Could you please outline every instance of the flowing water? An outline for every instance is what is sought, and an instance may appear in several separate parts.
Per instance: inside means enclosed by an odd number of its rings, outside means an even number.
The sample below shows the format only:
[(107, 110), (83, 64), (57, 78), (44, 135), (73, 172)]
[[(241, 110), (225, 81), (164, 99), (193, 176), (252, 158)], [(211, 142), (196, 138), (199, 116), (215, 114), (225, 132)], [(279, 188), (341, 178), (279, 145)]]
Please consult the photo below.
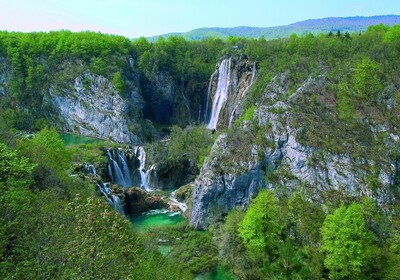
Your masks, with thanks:
[[(111, 193), (111, 189), (107, 186), (107, 184), (101, 181), (101, 182), (97, 183), (96, 185), (99, 191), (103, 194), (110, 206), (119, 212), (124, 215), (124, 211), (122, 203), (119, 197)], [(94, 166), (95, 165), (89, 164), (85, 164), (85, 169), (86, 175), (93, 175), (100, 179), (101, 179), (99, 175), (98, 175)]]
[(112, 182), (112, 183), (120, 185), (124, 187), (132, 187), (132, 182), (131, 173), (128, 166), (126, 154), (120, 149), (117, 150), (111, 149), (107, 151), (109, 161), (107, 169)]
[(141, 215), (137, 217), (132, 217), (131, 220), (133, 227), (142, 232), (146, 232), (152, 228), (162, 227), (165, 226), (174, 225), (180, 222), (184, 221), (184, 219), (180, 213), (174, 212), (168, 212), (170, 211), (159, 209), (161, 210), (154, 210), (146, 212)]
[(213, 101), (211, 114), (211, 118), (206, 128), (212, 129), (216, 129), (220, 113), (223, 106), (226, 102), (228, 98), (229, 90), (230, 78), (231, 58), (227, 59), (224, 59), (221, 63), (219, 67), (218, 74), (217, 88), (214, 97)]

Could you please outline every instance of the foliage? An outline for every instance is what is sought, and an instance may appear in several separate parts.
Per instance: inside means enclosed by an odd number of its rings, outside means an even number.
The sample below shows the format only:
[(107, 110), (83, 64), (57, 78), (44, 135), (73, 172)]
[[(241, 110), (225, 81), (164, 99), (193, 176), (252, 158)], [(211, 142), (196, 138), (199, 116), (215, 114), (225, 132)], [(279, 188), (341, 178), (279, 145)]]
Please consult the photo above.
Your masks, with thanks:
[(312, 246), (314, 247), (319, 245), (321, 239), (320, 230), (321, 227), (325, 218), (325, 214), (320, 205), (311, 202), (307, 200), (304, 196), (296, 192), (289, 198), (288, 203), (289, 215), (290, 231), (293, 232), (293, 236), (298, 244)]
[[(257, 62), (257, 79), (246, 95), (245, 112), (234, 128), (228, 130), (226, 139), (230, 144), (222, 157), (223, 166), (248, 159), (254, 147), (267, 150), (275, 148), (270, 123), (261, 127), (253, 115), (258, 105), (273, 105), (279, 101), (287, 102), (291, 109), (287, 112), (279, 107), (270, 111), (279, 118), (290, 116), (292, 128), (297, 130), (296, 140), (305, 146), (322, 149), (322, 153), (307, 164), (324, 164), (324, 152), (352, 155), (354, 159), (366, 159), (360, 166), (367, 175), (365, 180), (373, 192), (385, 191), (377, 182), (380, 171), (397, 164), (397, 136), (400, 111), (399, 93), (400, 83), (398, 59), (400, 53), (399, 26), (390, 27), (381, 25), (369, 28), (361, 34), (338, 32), (328, 34), (297, 36), (277, 40), (230, 38), (225, 41), (213, 38), (191, 43), (175, 36), (152, 43), (143, 38), (131, 42), (126, 38), (88, 32), (74, 33), (67, 31), (28, 34), (0, 32), (1, 74), (11, 75), (9, 84), (1, 84), (4, 93), (0, 98), (0, 140), (17, 148), (19, 153), (0, 143), (0, 276), (4, 279), (126, 279), (191, 279), (190, 271), (195, 273), (211, 269), (217, 265), (217, 257), (242, 279), (321, 279), (329, 277), (333, 279), (397, 279), (399, 272), (399, 224), (397, 204), (398, 173), (390, 190), (394, 194), (382, 213), (373, 203), (364, 201), (340, 207), (331, 214), (326, 214), (344, 198), (341, 191), (325, 192), (323, 201), (313, 201), (314, 197), (286, 191), (288, 182), (294, 179), (284, 166), (269, 174), (280, 200), (268, 191), (263, 191), (251, 202), (247, 212), (235, 208), (213, 232), (195, 232), (186, 225), (147, 234), (153, 239), (146, 240), (132, 229), (123, 218), (115, 213), (100, 199), (94, 197), (94, 187), (78, 178), (68, 176), (73, 152), (74, 160), (100, 164), (105, 162), (101, 143), (65, 149), (54, 129), (45, 128), (50, 124), (61, 127), (61, 122), (48, 100), (47, 92), (52, 83), (66, 84), (88, 69), (109, 79), (124, 98), (138, 85), (144, 101), (144, 109), (129, 108), (128, 115), (134, 119), (145, 116), (151, 120), (140, 120), (132, 130), (143, 132), (147, 139), (160, 136), (155, 133), (152, 121), (184, 125), (203, 122), (198, 112), (217, 60), (223, 54), (240, 53)], [(159, 129), (170, 136), (165, 141), (153, 142), (146, 147), (152, 161), (164, 163), (175, 167), (188, 161), (200, 169), (216, 137), (204, 127), (173, 127), (169, 130)], [(159, 238), (168, 239), (172, 247), (170, 255), (166, 259), (158, 253), (154, 244)], [(170, 82), (172, 96), (155, 91), (154, 87), (160, 77)], [(43, 130), (35, 135), (18, 139), (18, 130)], [(138, 78), (128, 70), (133, 67), (139, 67), (140, 84), (133, 86)], [(163, 118), (158, 115), (179, 113), (182, 119)], [(360, 197), (346, 197), (346, 201), (360, 201)], [(392, 162), (386, 162), (389, 154)]]
[(113, 77), (112, 82), (115, 87), (119, 93), (119, 94), (123, 96), (125, 86), (120, 72), (116, 72)]
[(164, 145), (159, 142), (150, 143), (146, 149), (149, 150), (152, 157), (153, 162), (165, 163), (172, 166), (176, 165), (188, 159), (192, 164), (198, 168), (201, 167), (206, 157), (209, 153), (214, 140), (214, 136), (209, 130), (202, 126), (194, 127), (196, 126), (189, 126), (183, 129), (177, 126), (172, 126), (168, 141)]
[(155, 240), (168, 240), (168, 246), (171, 246), (171, 250), (167, 257), (171, 258), (176, 263), (181, 264), (188, 270), (194, 274), (198, 274), (204, 272), (211, 271), (217, 266), (217, 251), (215, 246), (212, 242), (211, 234), (208, 232), (197, 232), (190, 227), (187, 222), (183, 222), (176, 225), (159, 229), (153, 229), (149, 234), (151, 237), (151, 243)]
[(244, 217), (242, 222), (240, 222), (238, 230), (245, 246), (250, 252), (257, 254), (265, 254), (270, 255), (276, 252), (282, 227), (278, 218), (279, 217), (278, 212), (277, 200), (271, 192), (266, 190), (264, 190), (259, 193), (255, 199), (253, 199)]
[[(32, 172), (35, 167), (35, 164), (30, 163), (26, 158), (19, 156), (17, 152), (12, 150), (2, 143), (0, 143), (0, 256), (7, 256), (12, 254), (13, 249), (16, 245), (16, 235), (23, 233), (22, 225), (24, 220), (24, 215), (29, 213), (28, 209), (33, 200), (33, 194), (30, 192), (29, 187), (33, 182), (32, 177)], [(0, 257), (0, 262), (4, 259)], [(0, 263), (0, 266), (5, 265)]]
[(230, 267), (233, 273), (241, 279), (256, 279), (262, 277), (257, 265), (249, 255), (243, 243), (243, 241), (239, 234), (239, 225), (242, 221), (244, 217), (245, 211), (239, 207), (236, 207), (228, 214), (224, 222), (220, 227), (215, 229), (213, 233), (216, 244), (217, 242), (219, 253), (219, 258), (223, 265)]
[(356, 91), (359, 98), (375, 100), (378, 93), (383, 90), (384, 85), (382, 83), (382, 71), (380, 66), (376, 63), (370, 59), (364, 58), (361, 63), (357, 64), (354, 72), (353, 79), (354, 88)]
[(33, 176), (36, 182), (38, 187), (50, 188), (55, 187), (62, 191), (64, 188), (64, 184), (68, 179), (66, 171), (70, 166), (71, 162), (71, 154), (66, 149), (62, 140), (57, 132), (53, 129), (49, 129), (45, 128), (38, 133), (33, 135), (31, 139), (24, 139), (20, 141), (18, 147), (24, 155), (30, 159), (33, 162), (37, 163), (37, 166), (33, 172)]
[(324, 262), (329, 271), (329, 275), (330, 279), (365, 279), (366, 275), (364, 274), (365, 268), (370, 260), (373, 249), (373, 234), (366, 228), (361, 205), (354, 203), (347, 208), (343, 205), (336, 209), (335, 212), (327, 216), (321, 229), (323, 243), (321, 249), (327, 253)]

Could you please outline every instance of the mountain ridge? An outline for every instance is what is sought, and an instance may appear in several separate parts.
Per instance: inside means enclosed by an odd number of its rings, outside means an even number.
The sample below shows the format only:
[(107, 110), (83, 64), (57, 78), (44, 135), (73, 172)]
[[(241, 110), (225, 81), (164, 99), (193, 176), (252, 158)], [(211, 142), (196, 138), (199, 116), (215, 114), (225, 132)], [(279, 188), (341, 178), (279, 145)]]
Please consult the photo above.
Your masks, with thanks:
[(174, 32), (148, 37), (146, 38), (150, 41), (155, 41), (160, 37), (167, 38), (171, 36), (181, 36), (188, 40), (199, 40), (211, 37), (217, 37), (222, 39), (226, 39), (230, 36), (238, 37), (255, 38), (257, 39), (263, 36), (266, 39), (274, 39), (288, 37), (292, 34), (303, 35), (309, 33), (315, 34), (322, 33), (336, 32), (339, 30), (342, 32), (361, 32), (366, 30), (368, 26), (382, 24), (392, 26), (395, 24), (400, 24), (400, 15), (396, 15), (391, 15), (360, 16), (342, 17), (329, 17), (318, 19), (309, 19), (286, 25), (267, 27), (238, 26), (234, 27), (206, 27), (194, 29), (186, 32)]

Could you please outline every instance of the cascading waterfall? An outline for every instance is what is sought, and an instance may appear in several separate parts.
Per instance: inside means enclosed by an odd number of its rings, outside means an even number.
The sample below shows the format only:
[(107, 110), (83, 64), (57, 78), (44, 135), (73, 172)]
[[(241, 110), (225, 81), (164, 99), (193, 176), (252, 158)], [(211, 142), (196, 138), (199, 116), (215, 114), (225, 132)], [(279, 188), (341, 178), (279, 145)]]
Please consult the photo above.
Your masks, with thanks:
[[(256, 62), (253, 62), (252, 74), (251, 78), (250, 83), (245, 89), (242, 93), (240, 99), (242, 100), (243, 98), (246, 94), (254, 82), (255, 77), (256, 73)], [(239, 101), (232, 111), (229, 120), (228, 127), (231, 127), (234, 117), (234, 115), (240, 103)]]
[(152, 190), (149, 183), (150, 174), (151, 172), (154, 168), (154, 166), (153, 166), (149, 169), (146, 171), (145, 167), (146, 161), (146, 154), (144, 148), (140, 146), (136, 146), (138, 147), (135, 147), (134, 152), (139, 161), (140, 164), (139, 169), (141, 180), (141, 187), (147, 191), (151, 191)]
[(220, 112), (223, 106), (226, 102), (228, 98), (229, 90), (230, 78), (231, 58), (227, 59), (224, 59), (221, 63), (219, 67), (218, 74), (217, 88), (214, 97), (213, 101), (211, 114), (211, 118), (206, 128), (212, 129), (216, 129), (219, 117)]
[(108, 150), (107, 153), (109, 158), (108, 171), (109, 174), (113, 183), (120, 185), (124, 187), (128, 187), (132, 186), (132, 181), (131, 174), (129, 170), (125, 153), (120, 149), (116, 150)]
[(176, 191), (173, 191), (170, 196), (169, 198), (170, 202), (170, 205), (177, 206), (182, 212), (183, 213), (188, 209), (187, 205), (184, 203), (178, 201), (176, 197)]
[[(107, 184), (102, 181), (96, 184), (96, 185), (100, 192), (103, 194), (110, 206), (119, 212), (124, 215), (125, 214), (122, 203), (119, 197), (118, 196), (111, 193), (111, 189), (107, 186)], [(93, 175), (100, 179), (99, 175), (98, 175), (94, 166), (90, 164), (86, 164), (85, 167), (86, 175)]]
[[(131, 187), (133, 184), (133, 172), (129, 168), (127, 157), (125, 153), (122, 149), (114, 150), (116, 149), (111, 149), (107, 151), (109, 160), (107, 168), (108, 174), (110, 179), (112, 183), (120, 185), (124, 187)], [(137, 146), (133, 148), (134, 155), (139, 161), (139, 166), (138, 170), (140, 175), (140, 187), (147, 191), (151, 191), (152, 190), (150, 182), (150, 177), (154, 177), (155, 167), (151, 166), (147, 171), (146, 168), (146, 152), (142, 146)], [(151, 183), (155, 183), (153, 179)]]

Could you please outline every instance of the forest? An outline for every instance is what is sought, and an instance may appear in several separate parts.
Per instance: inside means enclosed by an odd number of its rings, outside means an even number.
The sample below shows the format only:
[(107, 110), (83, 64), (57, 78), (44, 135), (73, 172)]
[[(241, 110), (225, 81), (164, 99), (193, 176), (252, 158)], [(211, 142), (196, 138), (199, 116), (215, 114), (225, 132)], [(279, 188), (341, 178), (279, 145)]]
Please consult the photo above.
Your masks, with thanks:
[[(400, 25), (389, 26), (377, 25), (360, 34), (346, 33), (312, 34), (272, 40), (230, 37), (225, 40), (214, 38), (191, 42), (175, 35), (152, 43), (143, 38), (132, 41), (123, 37), (90, 32), (75, 33), (68, 31), (37, 33), (0, 32), (0, 278), (5, 279), (193, 279), (197, 275), (222, 267), (231, 274), (228, 279), (400, 279), (400, 146), (398, 141), (400, 114)], [(272, 145), (265, 136), (271, 127), (259, 125), (254, 111), (271, 101), (263, 93), (278, 74), (285, 72), (288, 90), (281, 98), (286, 101), (310, 77), (324, 76), (329, 82), (324, 93), (310, 92), (298, 99), (290, 109), (295, 117), (290, 125), (297, 130), (297, 140), (303, 145), (340, 155), (345, 154), (364, 162), (368, 192), (363, 195), (352, 195), (345, 190), (328, 191), (315, 198), (316, 186), (303, 186), (293, 190), (284, 184), (293, 178), (284, 168), (266, 170), (263, 180), (275, 187), (262, 189), (249, 202), (247, 207), (237, 206), (212, 223), (206, 230), (194, 230), (186, 220), (175, 225), (142, 232), (134, 228), (129, 219), (111, 208), (99, 193), (94, 182), (78, 171), (84, 164), (104, 161), (106, 148), (122, 146), (104, 139), (97, 143), (66, 146), (60, 136), (64, 123), (57, 110), (48, 99), (48, 93), (55, 83), (60, 86), (87, 70), (110, 80), (122, 99), (128, 101), (135, 82), (139, 85), (144, 104), (142, 108), (131, 107), (127, 114), (133, 124), (129, 129), (139, 137), (149, 152), (149, 160), (176, 168), (183, 161), (188, 160), (197, 168), (196, 175), (204, 168), (215, 140), (223, 133), (234, 148), (221, 157), (230, 168), (237, 168), (230, 160), (246, 158), (254, 143), (258, 148)], [(243, 112), (230, 128), (224, 127), (213, 133), (205, 128), (204, 121), (197, 121), (192, 106), (206, 89), (217, 62), (223, 56), (244, 56), (257, 63), (257, 76), (245, 98)], [(179, 97), (175, 103), (181, 102), (185, 112), (169, 109), (161, 113), (160, 95), (152, 90), (156, 75), (168, 76)], [(378, 173), (392, 165), (396, 166), (395, 176), (391, 180), (390, 190), (383, 190)], [(160, 252), (156, 240), (171, 240), (171, 252), (166, 255)], [(307, 165), (322, 164), (323, 152)], [(278, 106), (273, 113), (283, 115)], [(380, 193), (390, 193), (379, 201)]]

